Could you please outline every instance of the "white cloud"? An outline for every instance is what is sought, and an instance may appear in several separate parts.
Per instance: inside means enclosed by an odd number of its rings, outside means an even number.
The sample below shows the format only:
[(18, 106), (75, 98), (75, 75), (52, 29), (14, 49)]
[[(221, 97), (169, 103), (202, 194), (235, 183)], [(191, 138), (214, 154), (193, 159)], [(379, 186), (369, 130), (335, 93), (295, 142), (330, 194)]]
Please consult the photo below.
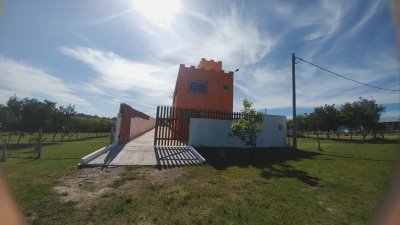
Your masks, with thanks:
[(360, 30), (368, 23), (378, 10), (381, 3), (381, 1), (373, 1), (373, 2), (369, 8), (353, 27), (347, 32), (346, 31), (346, 36), (350, 37), (353, 36)]
[[(296, 65), (296, 85), (297, 107), (310, 108), (327, 104), (334, 104), (338, 105), (357, 100), (360, 96), (368, 99), (373, 98), (380, 104), (386, 104), (399, 102), (400, 98), (399, 92), (384, 91), (371, 88), (337, 77), (303, 63)], [(266, 65), (250, 71), (245, 71), (245, 75), (235, 77), (235, 86), (244, 96), (253, 100), (255, 107), (261, 109), (266, 107), (272, 109), (286, 108), (292, 106), (292, 84), (291, 69), (287, 68), (281, 69)], [(393, 68), (390, 64), (385, 67), (381, 67), (365, 69), (354, 68), (338, 65), (332, 66), (338, 74), (343, 74), (353, 79), (368, 83), (373, 85), (380, 82), (390, 80), (384, 84), (386, 88), (399, 89), (398, 74), (393, 76), (393, 74), (379, 72)], [(240, 105), (239, 101), (234, 102)]]
[[(189, 8), (179, 22), (175, 24), (170, 31), (165, 31), (152, 27), (144, 27), (144, 31), (153, 36), (152, 44), (156, 45), (157, 56), (162, 60), (171, 60), (175, 62), (196, 65), (198, 60), (203, 57), (223, 61), (226, 70), (232, 70), (239, 66), (240, 72), (235, 77), (235, 109), (242, 104), (238, 98), (247, 97), (253, 99), (256, 107), (262, 108), (266, 107), (274, 109), (278, 108), (291, 107), (291, 77), (290, 64), (285, 67), (276, 67), (274, 63), (260, 65), (261, 60), (276, 48), (287, 44), (280, 41), (291, 31), (299, 31), (301, 42), (307, 49), (302, 56), (313, 61), (314, 56), (327, 46), (328, 41), (336, 39), (347, 22), (347, 17), (351, 11), (355, 10), (356, 4), (344, 4), (344, 2), (330, 1), (326, 0), (300, 7), (289, 3), (273, 5), (265, 12), (274, 23), (284, 25), (276, 32), (270, 32), (267, 27), (273, 22), (266, 21), (260, 22), (259, 15), (232, 5), (215, 13), (210, 12), (206, 13)], [(328, 74), (310, 66), (297, 65), (297, 85), (298, 107), (313, 107), (325, 104), (340, 104), (346, 101), (355, 101), (359, 96), (368, 97), (373, 96), (379, 103), (388, 103), (397, 102), (398, 95), (365, 87)], [(350, 75), (354, 79), (373, 84), (389, 78), (391, 76), (375, 76), (384, 69), (393, 71), (393, 68), (382, 63), (381, 67), (361, 69), (348, 66), (343, 61), (343, 64), (330, 66), (337, 72)], [(356, 26), (360, 28), (366, 24), (373, 15), (376, 7), (372, 6)], [(387, 86), (396, 89), (397, 83), (392, 83)]]
[(327, 39), (331, 38), (339, 29), (344, 15), (349, 8), (349, 4), (342, 4), (342, 2), (336, 1), (322, 0), (324, 1), (318, 1), (310, 4), (300, 5), (295, 2), (287, 3), (279, 1), (268, 7), (271, 11), (267, 14), (272, 17), (271, 21), (284, 24), (285, 25), (281, 28), (287, 31), (298, 29), (308, 29), (300, 32), (298, 38), (302, 38), (307, 41), (310, 41), (322, 38)]
[[(91, 105), (87, 101), (79, 97), (75, 94), (73, 92), (64, 81), (57, 77), (49, 74), (42, 70), (13, 60), (2, 57), (0, 57), (0, 85), (1, 95), (5, 94), (9, 97), (11, 92), (13, 95), (14, 93), (21, 97), (38, 95), (43, 95), (50, 100), (54, 100), (58, 103), (75, 104), (85, 106)], [(4, 102), (4, 98), (2, 97), (1, 101)]]
[(329, 1), (325, 0), (320, 2), (320, 5), (317, 9), (312, 7), (308, 8), (307, 12), (303, 12), (300, 17), (298, 26), (313, 26), (316, 28), (312, 32), (305, 37), (306, 40), (314, 40), (320, 38), (330, 38), (338, 29), (340, 25), (342, 18), (343, 14), (343, 10), (342, 5), (335, 1)]
[(172, 99), (170, 94), (173, 90), (179, 65), (173, 65), (161, 63), (157, 64), (143, 63), (130, 60), (111, 52), (105, 52), (94, 49), (82, 47), (61, 47), (61, 52), (88, 65), (92, 69), (96, 72), (96, 76), (86, 83), (83, 83), (82, 86), (86, 87), (86, 91), (96, 94), (107, 95), (114, 102), (117, 100), (122, 100), (125, 102), (132, 102), (141, 107), (153, 107), (160, 104), (172, 104)]
[(159, 55), (162, 60), (168, 60), (173, 59), (174, 62), (196, 65), (201, 58), (213, 59), (223, 61), (225, 67), (231, 70), (241, 66), (250, 65), (259, 62), (265, 55), (269, 53), (278, 39), (278, 35), (272, 36), (268, 32), (263, 32), (257, 20), (256, 16), (248, 12), (244, 12), (234, 5), (214, 14), (208, 13), (208, 14), (190, 9), (183, 15), (176, 20), (180, 19), (169, 31), (161, 30), (156, 27), (143, 27), (146, 33), (153, 35), (153, 44), (157, 45), (155, 54)]
[(180, 0), (171, 0), (167, 1), (161, 0), (136, 0), (132, 2), (134, 10), (138, 13), (148, 21), (150, 25), (154, 25), (158, 26), (162, 28), (169, 28), (174, 20), (176, 14), (181, 11), (181, 4)]

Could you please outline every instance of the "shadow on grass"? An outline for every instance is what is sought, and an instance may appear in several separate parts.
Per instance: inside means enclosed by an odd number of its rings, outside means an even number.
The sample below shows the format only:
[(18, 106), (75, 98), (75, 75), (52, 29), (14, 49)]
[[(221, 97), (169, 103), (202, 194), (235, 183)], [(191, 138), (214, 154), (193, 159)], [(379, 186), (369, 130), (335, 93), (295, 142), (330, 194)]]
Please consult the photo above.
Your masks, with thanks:
[(284, 163), (278, 163), (280, 164), (268, 166), (268, 169), (262, 171), (260, 176), (266, 179), (277, 178), (295, 178), (304, 183), (310, 186), (317, 187), (322, 185), (319, 185), (319, 178), (310, 176), (307, 172), (295, 169), (295, 168), (291, 166)]
[(198, 150), (198, 151), (206, 160), (208, 164), (209, 164), (218, 170), (224, 170), (230, 167), (237, 166), (242, 168), (251, 167), (249, 166), (256, 167), (262, 170), (260, 176), (266, 179), (277, 178), (295, 178), (304, 183), (310, 186), (319, 186), (319, 178), (310, 176), (306, 171), (301, 171), (285, 163), (288, 161), (297, 161), (305, 159), (313, 159), (318, 155), (322, 155), (319, 153), (300, 150), (296, 150), (285, 148), (278, 148), (256, 149), (256, 150), (232, 148), (233, 149), (225, 148), (203, 148)]
[(274, 164), (281, 163), (288, 161), (296, 161), (304, 159), (312, 159), (316, 156), (321, 154), (319, 153), (300, 150), (295, 150), (287, 148), (272, 148), (249, 150), (251, 149), (233, 148), (199, 148), (198, 151), (206, 160), (208, 164), (219, 170), (222, 170), (232, 166), (245, 167), (253, 166), (262, 169)]

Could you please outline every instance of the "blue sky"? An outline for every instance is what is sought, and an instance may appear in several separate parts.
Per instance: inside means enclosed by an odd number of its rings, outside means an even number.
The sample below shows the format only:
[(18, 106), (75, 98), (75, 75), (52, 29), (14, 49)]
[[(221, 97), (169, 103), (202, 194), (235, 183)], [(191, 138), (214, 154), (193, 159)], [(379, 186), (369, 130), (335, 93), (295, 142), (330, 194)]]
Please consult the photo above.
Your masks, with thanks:
[[(329, 1), (201, 1), (187, 0), (155, 1), (109, 0), (89, 1), (27, 1), (13, 0), (3, 2), (0, 18), (0, 103), (4, 104), (11, 95), (51, 100), (63, 105), (75, 104), (77, 111), (102, 116), (116, 116), (120, 102), (124, 102), (141, 111), (154, 115), (156, 105), (172, 105), (172, 94), (180, 64), (197, 65), (201, 58), (222, 61), (225, 72), (240, 69), (235, 75), (234, 100), (234, 110), (240, 110), (242, 98), (250, 98), (258, 109), (266, 108), (268, 113), (291, 116), (291, 53), (356, 80), (390, 89), (400, 89), (399, 59), (393, 22), (387, 1)], [(383, 117), (400, 115), (400, 92), (391, 92), (373, 89), (333, 76), (304, 63), (300, 63), (296, 65), (297, 71), (297, 104), (299, 113), (310, 112), (314, 107), (326, 104), (341, 104), (354, 101), (361, 97), (372, 99), (388, 107)]]

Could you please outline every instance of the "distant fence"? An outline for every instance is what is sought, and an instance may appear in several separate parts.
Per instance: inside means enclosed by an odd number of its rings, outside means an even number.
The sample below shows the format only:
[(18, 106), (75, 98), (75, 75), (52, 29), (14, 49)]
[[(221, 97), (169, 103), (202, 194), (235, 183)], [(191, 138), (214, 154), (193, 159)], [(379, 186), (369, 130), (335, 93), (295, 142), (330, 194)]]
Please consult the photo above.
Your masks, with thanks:
[(207, 119), (228, 120), (232, 121), (237, 120), (241, 118), (241, 113), (235, 112), (228, 112), (212, 110), (198, 109), (194, 109), (176, 108), (168, 106), (158, 106), (157, 108), (155, 130), (154, 142), (154, 146), (184, 146), (188, 144), (189, 136), (189, 132), (190, 118), (203, 118)]
[[(69, 142), (80, 141), (100, 137), (105, 137), (110, 135), (110, 133), (102, 132), (59, 132), (47, 133), (43, 132), (42, 135), (44, 143), (50, 143)], [(0, 134), (0, 139), (8, 144), (30, 144), (35, 142), (38, 137), (39, 132), (4, 132)]]
[[(49, 150), (47, 156), (54, 158), (59, 158), (63, 153), (59, 150), (63, 149), (64, 144), (94, 144), (107, 145), (110, 141), (110, 133), (82, 133), (78, 132), (64, 133), (44, 133), (40, 132), (14, 132), (0, 133), (0, 162), (6, 160), (6, 158), (16, 158), (41, 159), (41, 151), (42, 147), (51, 147), (52, 150)], [(88, 146), (89, 149), (91, 145)]]

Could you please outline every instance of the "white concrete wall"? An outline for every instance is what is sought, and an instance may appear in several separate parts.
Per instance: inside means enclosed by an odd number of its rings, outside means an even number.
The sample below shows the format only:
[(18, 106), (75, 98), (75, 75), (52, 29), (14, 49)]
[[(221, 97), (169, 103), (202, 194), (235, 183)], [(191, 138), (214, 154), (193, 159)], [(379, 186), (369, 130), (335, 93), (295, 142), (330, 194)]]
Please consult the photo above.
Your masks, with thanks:
[(113, 137), (113, 141), (112, 142), (113, 144), (117, 144), (118, 142), (118, 137), (120, 133), (121, 123), (121, 115), (122, 114), (118, 113), (117, 118), (116, 125)]
[[(196, 118), (190, 118), (189, 139), (189, 145), (200, 147), (245, 147), (244, 143), (237, 137), (230, 136), (231, 130), (231, 121), (223, 120), (204, 119)], [(287, 147), (286, 136), (286, 116), (268, 115), (264, 116), (263, 128), (257, 139), (257, 147)]]
[(130, 130), (130, 134), (129, 138), (131, 139), (136, 137), (150, 130), (155, 127), (155, 119), (151, 117), (150, 116), (148, 120), (136, 117), (133, 118), (131, 118)]

